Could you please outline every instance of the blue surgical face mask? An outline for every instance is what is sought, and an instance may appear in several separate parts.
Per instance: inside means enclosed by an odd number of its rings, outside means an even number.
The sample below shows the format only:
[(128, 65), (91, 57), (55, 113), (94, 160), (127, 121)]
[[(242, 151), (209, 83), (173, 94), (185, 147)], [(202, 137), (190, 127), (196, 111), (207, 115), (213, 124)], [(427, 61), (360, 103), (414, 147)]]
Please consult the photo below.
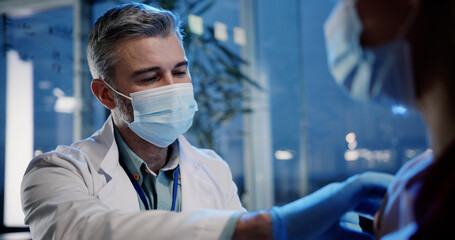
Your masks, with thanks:
[(108, 87), (118, 94), (132, 101), (134, 116), (134, 122), (128, 123), (128, 127), (140, 137), (145, 140), (159, 147), (166, 147), (173, 143), (178, 137), (184, 133), (191, 127), (194, 115), (198, 108), (197, 104), (194, 98), (193, 87), (191, 83), (184, 83), (167, 85), (162, 87), (131, 93), (129, 97), (119, 92), (105, 82)]
[(415, 108), (415, 91), (411, 60), (411, 53), (409, 44), (404, 39), (404, 35), (407, 31), (409, 27), (409, 23), (414, 19), (414, 13), (410, 15), (395, 40), (391, 42), (378, 47), (361, 47), (360, 40), (363, 26), (356, 9), (356, 0), (340, 0), (327, 21), (324, 26), (329, 69), (337, 84), (347, 91), (352, 98), (360, 100), (371, 100), (391, 104), (400, 104), (408, 107)]

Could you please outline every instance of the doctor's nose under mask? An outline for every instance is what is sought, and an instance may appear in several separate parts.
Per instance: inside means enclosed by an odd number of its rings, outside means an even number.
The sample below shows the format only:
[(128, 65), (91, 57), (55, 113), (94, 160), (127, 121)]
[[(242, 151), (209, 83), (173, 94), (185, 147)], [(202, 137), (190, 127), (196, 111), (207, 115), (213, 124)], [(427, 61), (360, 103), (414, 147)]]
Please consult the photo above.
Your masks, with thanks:
[(378, 47), (362, 47), (360, 42), (363, 26), (356, 9), (356, 0), (340, 0), (325, 23), (324, 27), (328, 59), (329, 69), (337, 84), (348, 92), (351, 97), (358, 100), (371, 100), (391, 104), (401, 104), (415, 109), (415, 91), (413, 75), (411, 63), (411, 56), (410, 47), (404, 36), (407, 32), (410, 24), (414, 19), (414, 13), (411, 13), (394, 40)]
[(179, 136), (187, 131), (191, 127), (194, 115), (198, 108), (197, 104), (194, 98), (193, 87), (191, 83), (185, 83), (173, 84), (151, 89), (131, 93), (129, 97), (121, 93), (104, 81), (106, 85), (116, 93), (125, 98), (131, 100), (134, 113), (134, 122), (128, 123), (128, 127), (140, 137), (145, 140), (159, 147), (166, 147), (173, 143)]

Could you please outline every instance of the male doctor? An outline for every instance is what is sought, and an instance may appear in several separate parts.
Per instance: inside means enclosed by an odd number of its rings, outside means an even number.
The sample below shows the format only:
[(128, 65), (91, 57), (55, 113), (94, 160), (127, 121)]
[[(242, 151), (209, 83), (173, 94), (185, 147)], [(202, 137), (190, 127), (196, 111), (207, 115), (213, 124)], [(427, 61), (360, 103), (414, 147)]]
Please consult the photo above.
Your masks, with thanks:
[(90, 35), (87, 48), (87, 55), (93, 79), (91, 86), (93, 94), (112, 113), (101, 129), (88, 138), (68, 146), (58, 146), (56, 150), (41, 155), (32, 160), (24, 176), (22, 184), (22, 204), (26, 222), (30, 227), (33, 239), (244, 239), (330, 238), (361, 239), (368, 237), (363, 233), (343, 228), (339, 224), (340, 217), (368, 199), (382, 196), (391, 178), (386, 174), (368, 173), (354, 176), (344, 182), (332, 184), (307, 197), (283, 206), (256, 212), (245, 212), (239, 200), (229, 167), (215, 152), (195, 148), (182, 136), (192, 124), (193, 116), (198, 107), (193, 95), (193, 90), (178, 20), (172, 13), (141, 4), (131, 3), (110, 9), (98, 19)]

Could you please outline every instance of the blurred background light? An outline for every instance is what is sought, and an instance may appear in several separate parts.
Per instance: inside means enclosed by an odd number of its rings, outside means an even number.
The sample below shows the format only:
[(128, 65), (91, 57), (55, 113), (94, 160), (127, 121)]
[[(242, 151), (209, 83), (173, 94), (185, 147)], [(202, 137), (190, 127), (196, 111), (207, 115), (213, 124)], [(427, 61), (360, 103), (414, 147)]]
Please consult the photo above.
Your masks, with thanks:
[(189, 27), (191, 32), (198, 35), (203, 35), (204, 31), (203, 20), (201, 17), (191, 14), (188, 17), (188, 21)]
[(401, 105), (397, 104), (399, 105), (392, 105), (391, 110), (393, 114), (398, 115), (405, 115), (408, 111), (408, 110), (405, 106)]
[(235, 27), (234, 30), (234, 42), (241, 46), (245, 46), (247, 41), (246, 38), (245, 30), (244, 29), (239, 27)]
[(220, 41), (227, 41), (228, 39), (227, 25), (223, 23), (219, 22), (215, 22), (214, 25), (214, 30), (215, 38)]
[(291, 150), (277, 150), (274, 155), (277, 160), (291, 160), (294, 156), (294, 155)]
[(356, 134), (353, 132), (351, 132), (347, 134), (345, 138), (348, 143), (352, 143), (352, 142), (356, 141)]

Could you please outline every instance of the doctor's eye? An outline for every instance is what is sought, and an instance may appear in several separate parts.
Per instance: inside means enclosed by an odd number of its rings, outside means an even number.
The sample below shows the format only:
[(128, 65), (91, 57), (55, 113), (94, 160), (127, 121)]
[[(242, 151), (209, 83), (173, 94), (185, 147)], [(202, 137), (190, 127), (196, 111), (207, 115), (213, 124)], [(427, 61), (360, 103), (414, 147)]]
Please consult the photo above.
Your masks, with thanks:
[(151, 77), (146, 78), (140, 81), (143, 83), (151, 83), (155, 82), (159, 80), (159, 76), (153, 76)]
[(174, 72), (173, 75), (180, 77), (184, 76), (188, 73), (185, 71), (177, 71), (179, 72)]

